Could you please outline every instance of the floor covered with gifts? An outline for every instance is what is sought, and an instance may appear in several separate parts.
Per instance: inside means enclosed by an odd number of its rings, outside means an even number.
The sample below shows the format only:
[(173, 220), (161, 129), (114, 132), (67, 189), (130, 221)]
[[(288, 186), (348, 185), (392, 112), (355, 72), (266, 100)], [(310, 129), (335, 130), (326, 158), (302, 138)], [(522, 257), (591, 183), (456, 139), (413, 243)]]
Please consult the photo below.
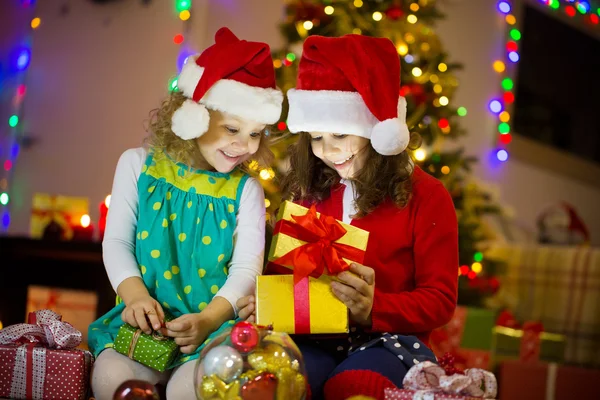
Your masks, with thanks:
[[(484, 375), (473, 375), (475, 371), (491, 371), (497, 382), (497, 395), (490, 398), (540, 400), (553, 399), (594, 398), (595, 384), (600, 377), (600, 360), (593, 354), (599, 354), (596, 341), (576, 336), (569, 337), (569, 331), (560, 333), (548, 332), (541, 322), (521, 322), (512, 311), (499, 312), (491, 309), (459, 306), (448, 325), (431, 332), (430, 345), (444, 369), (420, 368), (445, 380), (458, 382), (468, 376), (476, 377), (479, 387), (485, 387), (486, 379)], [(0, 238), (0, 250), (14, 268), (5, 269), (6, 279), (0, 280), (0, 319), (4, 327), (25, 322), (30, 312), (46, 309), (54, 310), (82, 334), (82, 341), (76, 348), (87, 351), (86, 338), (88, 325), (114, 304), (114, 294), (106, 277), (101, 259), (101, 246), (93, 243), (53, 242), (11, 238)], [(401, 391), (388, 390), (385, 399), (417, 398), (405, 389)], [(451, 396), (444, 397), (437, 387), (421, 387), (411, 382), (413, 389), (439, 391), (434, 399), (467, 398)], [(2, 370), (2, 347), (0, 347), (0, 392), (7, 383)], [(513, 259), (523, 259), (515, 248), (500, 250)], [(159, 386), (154, 389), (164, 399), (164, 387)], [(592, 272), (597, 265), (586, 265)], [(517, 312), (522, 314), (527, 311), (518, 307)], [(91, 363), (83, 357), (82, 364)], [(578, 256), (578, 260), (591, 258)], [(454, 393), (467, 393), (462, 389)], [(88, 391), (87, 381), (84, 386)]]

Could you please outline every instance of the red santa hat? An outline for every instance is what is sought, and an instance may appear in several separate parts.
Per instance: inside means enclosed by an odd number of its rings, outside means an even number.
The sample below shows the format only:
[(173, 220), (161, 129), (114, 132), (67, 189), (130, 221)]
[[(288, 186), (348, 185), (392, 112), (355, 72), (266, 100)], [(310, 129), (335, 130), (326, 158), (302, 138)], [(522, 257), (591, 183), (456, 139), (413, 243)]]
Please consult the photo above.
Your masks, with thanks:
[(177, 81), (178, 87), (188, 99), (182, 105), (172, 116), (172, 130), (178, 136), (186, 140), (198, 138), (208, 130), (209, 116), (207, 109), (222, 111), (265, 124), (273, 124), (279, 120), (284, 95), (276, 88), (274, 68), (269, 46), (265, 43), (247, 41), (238, 39), (228, 28), (220, 28), (215, 36), (215, 43), (198, 56), (191, 56), (184, 65)]
[(336, 38), (317, 36), (309, 36), (304, 43), (302, 56), (300, 60), (297, 87), (288, 91), (289, 109), (287, 124), (290, 132), (328, 132), (361, 136), (370, 139), (373, 148), (382, 155), (396, 155), (405, 150), (409, 141), (409, 132), (406, 122), (406, 101), (400, 94), (400, 63), (396, 48), (389, 39), (354, 35), (346, 35)]

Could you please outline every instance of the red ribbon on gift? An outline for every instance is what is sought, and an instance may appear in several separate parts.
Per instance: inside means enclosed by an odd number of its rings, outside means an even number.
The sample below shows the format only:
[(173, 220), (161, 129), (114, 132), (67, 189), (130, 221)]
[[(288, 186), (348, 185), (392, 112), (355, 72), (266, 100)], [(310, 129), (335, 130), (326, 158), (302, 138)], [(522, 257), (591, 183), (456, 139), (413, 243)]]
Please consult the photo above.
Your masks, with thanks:
[(334, 275), (349, 269), (349, 265), (341, 258), (348, 258), (361, 263), (364, 258), (364, 251), (351, 246), (335, 242), (345, 235), (347, 231), (335, 218), (323, 214), (317, 215), (316, 208), (313, 204), (305, 215), (291, 215), (293, 221), (281, 219), (276, 224), (274, 233), (282, 233), (308, 243), (298, 247), (277, 259), (273, 262), (282, 265), (292, 265), (294, 269), (294, 282), (297, 283), (300, 279), (310, 276), (317, 278), (323, 274)]
[(293, 221), (281, 219), (277, 222), (274, 230), (275, 234), (282, 233), (307, 243), (296, 248), (273, 261), (276, 264), (293, 266), (294, 284), (294, 304), (295, 334), (310, 334), (310, 319), (309, 276), (317, 278), (323, 274), (336, 275), (349, 269), (349, 265), (342, 258), (352, 259), (362, 264), (364, 257), (364, 251), (351, 246), (335, 242), (345, 235), (347, 231), (335, 218), (323, 214), (317, 215), (316, 208), (313, 204), (305, 215), (291, 215)]
[(523, 331), (523, 335), (521, 339), (520, 348), (520, 361), (527, 362), (538, 361), (540, 356), (540, 349), (541, 345), (540, 334), (544, 331), (544, 327), (542, 323), (537, 321), (527, 321), (521, 325), (510, 311), (505, 310), (500, 313), (496, 321), (496, 326), (502, 326), (514, 329), (518, 329)]
[(33, 348), (37, 346), (43, 346), (50, 349), (67, 350), (73, 349), (81, 343), (83, 334), (70, 324), (62, 321), (62, 316), (50, 310), (40, 310), (28, 314), (28, 323), (11, 325), (1, 330), (0, 331), (0, 345), (8, 345), (10, 344), (27, 346), (26, 390), (27, 398), (32, 398), (33, 384)]

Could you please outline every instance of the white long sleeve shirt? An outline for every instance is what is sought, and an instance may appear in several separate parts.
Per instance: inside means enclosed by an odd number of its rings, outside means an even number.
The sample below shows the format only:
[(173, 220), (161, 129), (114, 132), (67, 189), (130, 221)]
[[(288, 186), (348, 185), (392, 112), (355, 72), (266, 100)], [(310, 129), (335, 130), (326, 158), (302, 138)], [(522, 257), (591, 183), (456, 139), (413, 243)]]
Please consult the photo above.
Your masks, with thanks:
[[(121, 282), (130, 277), (141, 277), (135, 253), (135, 236), (137, 223), (138, 197), (137, 183), (148, 152), (142, 147), (125, 151), (120, 158), (115, 173), (103, 244), (103, 259), (110, 282), (115, 291)], [(249, 177), (242, 191), (237, 218), (237, 225), (234, 231), (234, 247), (227, 280), (216, 295), (227, 299), (237, 314), (236, 302), (239, 298), (254, 293), (256, 276), (261, 274), (263, 265), (265, 238), (265, 205), (263, 189), (255, 179)]]

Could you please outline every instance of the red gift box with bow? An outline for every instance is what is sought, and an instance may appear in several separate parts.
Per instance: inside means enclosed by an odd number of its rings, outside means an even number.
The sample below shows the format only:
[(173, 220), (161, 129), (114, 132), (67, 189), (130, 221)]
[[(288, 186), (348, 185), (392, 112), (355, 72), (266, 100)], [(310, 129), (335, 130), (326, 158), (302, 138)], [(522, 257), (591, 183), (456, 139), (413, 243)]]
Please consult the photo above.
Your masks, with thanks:
[(29, 314), (28, 323), (12, 325), (0, 330), (0, 398), (59, 400), (84, 400), (87, 395), (90, 370), (93, 362), (92, 353), (75, 348), (81, 343), (82, 333), (66, 322), (63, 322), (61, 316), (50, 310), (41, 310)]

